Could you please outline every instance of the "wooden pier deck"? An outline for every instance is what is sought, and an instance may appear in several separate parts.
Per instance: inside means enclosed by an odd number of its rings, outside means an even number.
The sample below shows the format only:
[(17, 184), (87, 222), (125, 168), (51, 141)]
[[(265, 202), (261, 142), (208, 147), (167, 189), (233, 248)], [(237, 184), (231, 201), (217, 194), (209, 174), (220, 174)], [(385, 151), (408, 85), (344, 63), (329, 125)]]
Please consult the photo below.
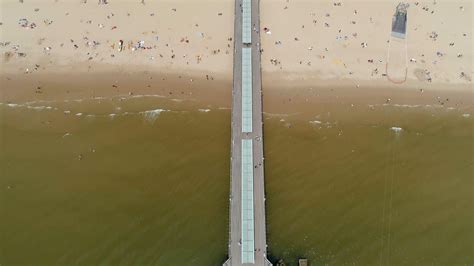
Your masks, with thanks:
[[(271, 265), (267, 258), (265, 210), (264, 175), (262, 102), (260, 56), (259, 7), (259, 0), (235, 0), (234, 48), (234, 55), (232, 101), (231, 172), (230, 209), (229, 259), (224, 263), (225, 266), (248, 265)], [(250, 32), (247, 27), (251, 27)]]

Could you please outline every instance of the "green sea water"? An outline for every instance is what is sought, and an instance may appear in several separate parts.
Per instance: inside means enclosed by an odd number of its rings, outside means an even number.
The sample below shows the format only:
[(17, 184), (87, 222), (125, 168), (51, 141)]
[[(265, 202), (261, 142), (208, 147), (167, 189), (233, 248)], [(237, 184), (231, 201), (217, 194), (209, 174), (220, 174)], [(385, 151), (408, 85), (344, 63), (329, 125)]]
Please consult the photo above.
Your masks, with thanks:
[[(0, 104), (0, 265), (219, 265), (227, 258), (230, 136), (230, 110), (185, 102), (179, 103), (156, 97), (122, 98), (33, 103), (20, 105)], [(267, 114), (265, 118), (265, 167), (269, 256), (274, 260), (282, 258), (290, 265), (296, 265), (298, 257), (307, 257), (312, 265), (468, 265), (474, 264), (473, 247), (473, 118), (463, 114), (467, 111), (428, 107), (410, 108), (386, 106), (347, 108), (335, 104), (326, 108), (324, 113), (288, 116)]]

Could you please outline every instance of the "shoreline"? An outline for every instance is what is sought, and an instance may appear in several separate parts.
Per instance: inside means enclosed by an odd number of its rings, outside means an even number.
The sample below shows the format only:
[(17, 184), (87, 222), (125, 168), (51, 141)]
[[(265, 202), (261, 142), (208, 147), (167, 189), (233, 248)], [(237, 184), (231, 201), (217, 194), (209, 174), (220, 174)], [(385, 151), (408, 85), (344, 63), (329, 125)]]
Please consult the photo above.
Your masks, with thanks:
[[(108, 73), (88, 73), (85, 80), (82, 73), (77, 73), (66, 75), (35, 73), (28, 74), (26, 79), (23, 73), (11, 76), (0, 75), (2, 86), (0, 97), (0, 103), (22, 103), (38, 101), (85, 100), (104, 97), (108, 98), (121, 97), (158, 96), (164, 101), (180, 102), (184, 105), (197, 106), (213, 109), (224, 108), (231, 108), (231, 79), (220, 79), (208, 80), (201, 75), (187, 76), (183, 75), (136, 71), (135, 73)], [(265, 113), (278, 113), (282, 114), (303, 113), (308, 114), (322, 112), (329, 106), (352, 107), (385, 105), (404, 106), (436, 106), (445, 108), (466, 109), (471, 110), (474, 106), (472, 95), (472, 89), (467, 85), (454, 85), (430, 84), (426, 86), (416, 85), (415, 81), (411, 87), (394, 85), (388, 87), (385, 82), (360, 81), (358, 88), (353, 80), (322, 80), (318, 82), (313, 80), (279, 81), (269, 78), (269, 74), (263, 73), (263, 104)]]

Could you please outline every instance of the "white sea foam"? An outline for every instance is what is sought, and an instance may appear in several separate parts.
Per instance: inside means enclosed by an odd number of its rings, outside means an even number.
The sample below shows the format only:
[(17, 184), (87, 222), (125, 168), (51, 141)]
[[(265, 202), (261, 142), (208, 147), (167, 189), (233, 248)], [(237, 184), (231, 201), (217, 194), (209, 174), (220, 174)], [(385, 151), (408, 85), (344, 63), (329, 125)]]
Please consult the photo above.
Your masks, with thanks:
[(318, 120), (313, 120), (315, 121), (309, 121), (310, 124), (322, 124), (322, 122)]
[(76, 116), (82, 116), (82, 113), (76, 113)]
[(43, 106), (27, 106), (27, 109), (39, 110), (37, 111), (42, 110), (46, 108)]
[(65, 109), (64, 114), (70, 114), (72, 112), (68, 110), (66, 110)]
[(54, 108), (50, 106), (31, 106), (27, 105), (26, 107), (29, 109), (37, 110), (40, 111), (45, 109), (50, 110)]
[(209, 112), (212, 110), (208, 109), (198, 109), (198, 111), (203, 112)]
[(166, 96), (155, 94), (151, 94), (147, 95), (145, 94), (142, 94), (138, 95), (132, 95), (131, 98), (136, 98), (151, 97), (162, 98), (166, 97)]
[(391, 127), (390, 129), (396, 133), (400, 133), (403, 129), (400, 127)]
[(416, 105), (402, 104), (393, 104), (394, 107), (409, 108), (415, 108), (420, 107), (420, 105)]
[(153, 110), (149, 110), (141, 112), (139, 113), (144, 115), (145, 120), (152, 123), (157, 119), (161, 112), (165, 112), (169, 110), (161, 109), (155, 109)]
[(463, 116), (461, 117), (468, 118), (470, 117), (470, 114), (468, 113), (466, 113), (461, 115)]

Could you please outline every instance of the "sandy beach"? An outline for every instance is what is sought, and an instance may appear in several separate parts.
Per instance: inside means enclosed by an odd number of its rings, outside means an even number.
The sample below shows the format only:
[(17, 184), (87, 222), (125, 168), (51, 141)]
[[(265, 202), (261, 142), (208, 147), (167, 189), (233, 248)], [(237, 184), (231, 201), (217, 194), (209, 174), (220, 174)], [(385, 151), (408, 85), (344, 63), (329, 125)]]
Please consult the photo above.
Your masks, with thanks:
[[(3, 103), (43, 99), (82, 98), (123, 94), (159, 94), (164, 96), (197, 99), (206, 103), (230, 106), (230, 89), (232, 76), (233, 28), (233, 1), (166, 1), (150, 2), (112, 1), (101, 6), (95, 1), (26, 1), (1, 0), (0, 50), (2, 54), (0, 76), (1, 81), (0, 98)], [(406, 47), (392, 45), (389, 52), (391, 18), (397, 1), (370, 2), (353, 0), (345, 1), (268, 1), (261, 1), (261, 24), (262, 38), (261, 42), (264, 97), (277, 100), (265, 101), (266, 106), (279, 107), (288, 98), (298, 101), (314, 101), (315, 90), (329, 88), (331, 92), (342, 89), (341, 96), (367, 99), (367, 103), (403, 100), (420, 104), (472, 105), (472, 35), (473, 11), (471, 1), (410, 1)], [(403, 75), (406, 66), (406, 82), (396, 85), (386, 78), (387, 59), (390, 66)]]

